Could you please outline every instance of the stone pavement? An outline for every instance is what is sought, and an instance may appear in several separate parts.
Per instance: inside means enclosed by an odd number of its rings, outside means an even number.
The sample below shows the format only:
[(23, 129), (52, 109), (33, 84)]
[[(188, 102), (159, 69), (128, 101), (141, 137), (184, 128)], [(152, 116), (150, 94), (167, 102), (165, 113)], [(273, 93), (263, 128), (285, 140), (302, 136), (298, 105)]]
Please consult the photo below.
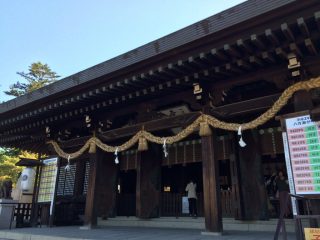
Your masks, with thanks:
[[(226, 239), (235, 240), (268, 240), (273, 239), (273, 232), (245, 232), (227, 231), (223, 236), (209, 236), (201, 235), (201, 231), (192, 229), (170, 229), (150, 228), (128, 227), (118, 227), (100, 228), (89, 230), (81, 230), (77, 227), (73, 227), (33, 228), (29, 228), (6, 230), (0, 230), (0, 239), (12, 239), (35, 240), (42, 240), (46, 239), (51, 240), (62, 240), (85, 239), (101, 239), (124, 240), (122, 239), (131, 240), (168, 240), (172, 239), (179, 240), (200, 240), (215, 239), (228, 240)], [(294, 233), (288, 233), (288, 239), (295, 239)]]

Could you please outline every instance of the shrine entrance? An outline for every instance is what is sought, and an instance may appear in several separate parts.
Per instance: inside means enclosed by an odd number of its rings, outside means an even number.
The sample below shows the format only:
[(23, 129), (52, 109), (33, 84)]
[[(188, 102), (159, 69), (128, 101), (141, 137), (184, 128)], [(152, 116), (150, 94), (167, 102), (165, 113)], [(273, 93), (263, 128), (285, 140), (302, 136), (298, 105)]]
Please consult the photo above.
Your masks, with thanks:
[(136, 170), (130, 170), (126, 171), (120, 171), (119, 177), (117, 200), (117, 216), (136, 216), (136, 179), (137, 175), (136, 174)]

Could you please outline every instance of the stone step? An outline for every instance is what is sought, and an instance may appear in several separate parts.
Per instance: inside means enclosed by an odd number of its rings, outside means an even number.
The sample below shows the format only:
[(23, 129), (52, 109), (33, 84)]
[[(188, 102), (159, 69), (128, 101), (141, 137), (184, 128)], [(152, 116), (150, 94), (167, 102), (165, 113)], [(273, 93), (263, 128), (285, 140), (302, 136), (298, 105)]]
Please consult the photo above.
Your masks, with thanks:
[[(102, 227), (112, 226), (131, 227), (148, 227), (163, 228), (192, 229), (196, 229), (205, 230), (205, 221), (203, 217), (195, 218), (181, 217), (177, 218), (173, 217), (165, 217), (149, 219), (141, 219), (134, 217), (118, 217), (114, 218), (110, 218), (106, 220), (98, 219), (98, 225)], [(231, 218), (223, 218), (223, 230), (248, 231), (252, 231), (275, 232), (278, 220), (279, 219), (273, 219), (266, 221), (243, 221), (235, 220)], [(294, 219), (285, 219), (287, 232), (294, 232)]]

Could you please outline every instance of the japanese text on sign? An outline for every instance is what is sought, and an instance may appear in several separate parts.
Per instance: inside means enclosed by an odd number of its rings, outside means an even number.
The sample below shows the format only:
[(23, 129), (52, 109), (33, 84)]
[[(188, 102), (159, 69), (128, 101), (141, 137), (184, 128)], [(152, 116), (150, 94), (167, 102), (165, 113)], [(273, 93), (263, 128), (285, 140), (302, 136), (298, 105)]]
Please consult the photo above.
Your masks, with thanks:
[(54, 196), (55, 187), (57, 174), (57, 158), (51, 158), (53, 159), (48, 159), (43, 161), (44, 165), (42, 168), (39, 190), (38, 198), (38, 202), (51, 202)]
[(320, 194), (320, 146), (319, 142), (320, 130), (320, 122), (313, 122), (308, 115), (292, 118), (286, 119), (286, 123), (288, 143), (289, 148), (293, 181), (296, 194)]

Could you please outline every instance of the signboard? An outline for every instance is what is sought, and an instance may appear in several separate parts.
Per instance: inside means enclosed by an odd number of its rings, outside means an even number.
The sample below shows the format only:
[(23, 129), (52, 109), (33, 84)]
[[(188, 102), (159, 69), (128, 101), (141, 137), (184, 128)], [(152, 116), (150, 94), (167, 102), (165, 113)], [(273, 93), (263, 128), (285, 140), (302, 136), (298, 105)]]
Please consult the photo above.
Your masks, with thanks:
[(188, 197), (184, 196), (183, 198), (182, 196), (182, 213), (185, 214), (189, 214), (189, 204)]
[[(293, 177), (291, 163), (289, 151), (289, 149), (287, 137), (287, 133), (283, 131), (282, 135), (284, 147), (285, 158), (287, 169), (288, 179), (290, 191), (290, 193), (295, 194), (295, 190)], [(297, 215), (297, 208), (295, 199), (291, 197), (293, 215)]]
[(305, 240), (320, 240), (320, 228), (304, 228), (305, 238)]
[(320, 194), (320, 146), (319, 142), (320, 130), (320, 123), (311, 121), (309, 114), (302, 116), (291, 118), (285, 120), (287, 131), (283, 137), (284, 141), (286, 157), (286, 162), (288, 170), (288, 175), (290, 188), (290, 192), (303, 195), (310, 194)]
[(48, 202), (52, 202), (54, 198), (55, 188), (56, 184), (57, 172), (58, 168), (57, 167), (57, 162), (58, 158), (53, 158), (49, 159), (43, 160), (43, 164), (41, 174), (38, 197), (38, 203)]

